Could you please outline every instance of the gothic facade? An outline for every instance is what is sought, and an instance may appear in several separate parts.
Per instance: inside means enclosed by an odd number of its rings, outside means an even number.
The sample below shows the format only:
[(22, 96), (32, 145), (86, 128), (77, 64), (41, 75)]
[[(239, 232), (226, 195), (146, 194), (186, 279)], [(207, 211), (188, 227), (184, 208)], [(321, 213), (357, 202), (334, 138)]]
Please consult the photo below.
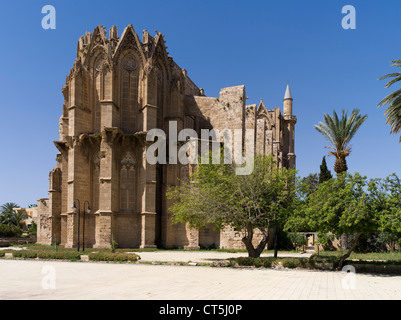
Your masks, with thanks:
[(279, 107), (269, 111), (262, 102), (254, 105), (246, 105), (245, 86), (239, 86), (221, 89), (219, 97), (206, 97), (203, 91), (192, 82), (185, 69), (180, 68), (168, 54), (163, 34), (156, 32), (154, 38), (145, 30), (141, 41), (130, 24), (120, 36), (114, 25), (107, 33), (104, 27), (98, 26), (93, 33), (88, 32), (78, 40), (76, 60), (63, 88), (64, 104), (59, 123), (59, 140), (54, 142), (58, 150), (57, 165), (49, 174), (49, 198), (38, 200), (38, 243), (49, 244), (56, 242), (67, 248), (77, 247), (79, 241), (84, 242), (86, 247), (108, 248), (114, 240), (122, 247), (139, 248), (159, 246), (167, 248), (178, 247), (192, 248), (209, 247), (242, 248), (241, 232), (229, 229), (218, 232), (209, 227), (194, 231), (183, 224), (173, 225), (168, 209), (171, 204), (165, 195), (167, 188), (188, 176), (192, 166), (179, 164), (149, 164), (145, 156), (150, 144), (146, 142), (146, 133), (157, 127), (168, 133), (169, 122), (175, 121), (179, 129), (190, 128), (198, 132), (203, 128), (226, 129), (254, 129), (255, 151), (267, 155), (272, 153), (279, 166), (295, 168), (294, 139), (294, 127), (297, 119), (292, 113), (292, 97), (287, 85), (282, 114)]

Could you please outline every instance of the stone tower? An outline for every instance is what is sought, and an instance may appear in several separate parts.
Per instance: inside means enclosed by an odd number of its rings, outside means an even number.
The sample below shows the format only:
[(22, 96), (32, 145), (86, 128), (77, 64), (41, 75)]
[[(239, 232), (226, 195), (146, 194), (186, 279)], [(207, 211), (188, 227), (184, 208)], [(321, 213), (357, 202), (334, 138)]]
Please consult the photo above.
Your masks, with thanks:
[(283, 107), (284, 119), (286, 127), (286, 134), (288, 135), (285, 139), (285, 144), (288, 145), (287, 162), (288, 160), (287, 167), (295, 169), (296, 165), (295, 146), (294, 147), (295, 137), (295, 125), (297, 121), (296, 117), (293, 114), (293, 100), (290, 89), (289, 84), (287, 84), (286, 90), (283, 103)]
[[(98, 26), (93, 33), (88, 32), (78, 40), (76, 59), (62, 90), (64, 102), (59, 123), (59, 140), (54, 142), (58, 150), (57, 165), (49, 174), (49, 198), (38, 200), (38, 243), (51, 244), (56, 241), (66, 248), (77, 247), (79, 241), (87, 247), (108, 248), (114, 239), (121, 247), (181, 247), (188, 248), (211, 247), (242, 247), (242, 242), (235, 230), (218, 232), (208, 227), (198, 231), (181, 224), (175, 225), (171, 224), (170, 202), (165, 195), (167, 188), (188, 177), (191, 166), (179, 164), (149, 164), (145, 155), (150, 145), (146, 140), (146, 133), (155, 127), (169, 133), (169, 122), (176, 121), (179, 130), (189, 128), (200, 134), (201, 128), (255, 129), (255, 148), (257, 152), (274, 156), (279, 166), (295, 167), (294, 142), (294, 126), (297, 120), (292, 114), (292, 98), (284, 98), (284, 115), (280, 111), (280, 107), (269, 111), (262, 101), (257, 105), (246, 105), (245, 86), (239, 86), (221, 89), (219, 98), (206, 97), (203, 90), (197, 87), (188, 76), (187, 71), (179, 67), (168, 53), (163, 34), (157, 32), (154, 38), (145, 30), (141, 41), (130, 24), (119, 37), (115, 25), (107, 33), (104, 27)], [(289, 109), (291, 100), (291, 114), (285, 114)], [(91, 212), (86, 211), (89, 203)], [(77, 213), (74, 206), (80, 209)]]

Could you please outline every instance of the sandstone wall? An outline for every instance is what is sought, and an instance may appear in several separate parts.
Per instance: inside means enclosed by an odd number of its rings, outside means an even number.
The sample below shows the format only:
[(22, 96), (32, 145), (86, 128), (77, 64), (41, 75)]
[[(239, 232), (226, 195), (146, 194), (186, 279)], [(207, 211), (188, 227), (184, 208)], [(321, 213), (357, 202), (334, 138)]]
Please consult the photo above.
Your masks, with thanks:
[(49, 199), (41, 199), (37, 201), (38, 208), (37, 239), (37, 243), (42, 244), (50, 245), (51, 244), (52, 234), (52, 225), (50, 208), (49, 203)]

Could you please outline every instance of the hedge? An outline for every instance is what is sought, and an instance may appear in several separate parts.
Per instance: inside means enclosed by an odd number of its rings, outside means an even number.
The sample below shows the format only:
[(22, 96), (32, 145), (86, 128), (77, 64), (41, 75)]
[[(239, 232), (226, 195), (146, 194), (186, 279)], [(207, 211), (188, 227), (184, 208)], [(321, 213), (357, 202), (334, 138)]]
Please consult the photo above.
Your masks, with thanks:
[(283, 267), (288, 268), (298, 268), (305, 267), (309, 261), (308, 260), (308, 259), (287, 258), (284, 258), (280, 260), (282, 264)]
[[(14, 258), (31, 259), (39, 258), (40, 259), (49, 260), (53, 259), (58, 260), (80, 260), (83, 252), (65, 251), (54, 252), (46, 251), (20, 250), (18, 251), (13, 251), (12, 253)], [(111, 253), (89, 253), (88, 255), (90, 261), (95, 261), (118, 262), (136, 262), (141, 258), (135, 254)], [(6, 252), (4, 251), (0, 251), (0, 258), (4, 257)]]
[(38, 254), (36, 251), (26, 250), (18, 250), (20, 251), (16, 251), (12, 252), (14, 258), (32, 259), (33, 259), (37, 258)]
[(246, 266), (259, 268), (262, 267), (266, 268), (270, 268), (275, 265), (276, 265), (280, 262), (283, 267), (287, 268), (291, 268), (308, 267), (310, 263), (309, 259), (287, 258), (279, 258), (269, 257), (265, 258), (259, 257), (260, 258), (242, 257), (235, 258), (229, 259), (232, 265), (236, 263), (240, 266)]
[(34, 259), (36, 258), (48, 260), (52, 259), (59, 260), (79, 260), (81, 255), (77, 252), (50, 252), (42, 251), (24, 250), (20, 250), (18, 251), (14, 251), (13, 254), (13, 258)]
[(75, 251), (60, 251), (56, 252), (46, 251), (39, 251), (37, 257), (40, 259), (46, 259), (65, 260), (80, 260), (80, 255), (83, 254)]
[(92, 261), (105, 261), (110, 262), (108, 261), (121, 262), (126, 262), (130, 261), (131, 262), (135, 262), (139, 260), (140, 258), (138, 255), (134, 254), (111, 253), (89, 253), (89, 260)]
[(236, 263), (240, 266), (251, 266), (259, 268), (259, 267), (270, 268), (272, 267), (273, 262), (277, 260), (277, 259), (271, 257), (265, 258), (258, 258), (244, 257), (240, 257), (238, 258), (231, 258), (230, 260), (231, 264), (235, 264)]

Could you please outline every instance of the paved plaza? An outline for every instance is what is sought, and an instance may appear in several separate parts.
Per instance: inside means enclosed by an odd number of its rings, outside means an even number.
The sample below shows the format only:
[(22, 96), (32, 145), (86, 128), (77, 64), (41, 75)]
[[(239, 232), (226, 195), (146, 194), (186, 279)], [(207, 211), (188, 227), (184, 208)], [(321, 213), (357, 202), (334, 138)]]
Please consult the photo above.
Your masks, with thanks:
[[(225, 268), (193, 266), (176, 266), (166, 265), (99, 263), (91, 262), (68, 262), (28, 260), (10, 260), (0, 259), (0, 299), (58, 299), (62, 300), (73, 299), (85, 300), (90, 299), (96, 300), (105, 299), (134, 300), (140, 299), (151, 300), (282, 300), (290, 299), (295, 300), (334, 299), (340, 300), (387, 299), (401, 299), (401, 276), (377, 275), (370, 274), (280, 269)], [(142, 260), (153, 261), (167, 260), (168, 252), (155, 254), (143, 254)], [(190, 261), (208, 261), (204, 253), (199, 252), (188, 256)], [(224, 259), (228, 253), (209, 253), (209, 260)], [(176, 261), (182, 260), (179, 255), (185, 255), (185, 252), (170, 253), (169, 259)]]

